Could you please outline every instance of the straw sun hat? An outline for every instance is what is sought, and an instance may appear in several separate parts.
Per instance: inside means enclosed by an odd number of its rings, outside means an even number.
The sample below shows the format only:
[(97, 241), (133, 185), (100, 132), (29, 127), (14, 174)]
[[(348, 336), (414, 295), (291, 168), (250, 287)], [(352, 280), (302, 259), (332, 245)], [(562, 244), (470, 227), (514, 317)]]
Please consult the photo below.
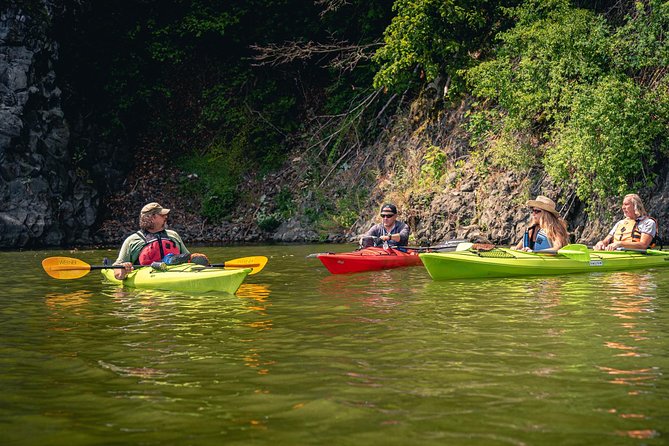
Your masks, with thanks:
[(528, 200), (526, 204), (527, 206), (532, 208), (536, 208), (552, 213), (555, 217), (560, 218), (560, 215), (556, 209), (555, 202), (549, 198), (545, 196), (540, 195), (534, 200)]

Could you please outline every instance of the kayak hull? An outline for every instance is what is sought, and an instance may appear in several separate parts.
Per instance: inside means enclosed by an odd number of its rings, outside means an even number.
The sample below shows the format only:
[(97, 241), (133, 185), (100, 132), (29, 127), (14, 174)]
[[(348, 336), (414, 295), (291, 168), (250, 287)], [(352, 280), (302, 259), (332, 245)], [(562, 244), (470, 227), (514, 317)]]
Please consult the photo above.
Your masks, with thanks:
[(101, 269), (103, 276), (109, 281), (128, 287), (144, 289), (153, 289), (196, 293), (211, 292), (222, 292), (234, 294), (252, 269), (248, 268), (227, 270), (220, 268), (215, 268), (190, 263), (179, 265), (169, 266), (166, 271), (156, 270), (150, 267), (139, 267), (128, 274), (127, 278), (121, 281), (115, 278), (112, 269)]
[(471, 250), (446, 253), (428, 253), (420, 254), (421, 259), (431, 277), (435, 280), (506, 277), (537, 275), (554, 275), (606, 271), (616, 271), (665, 266), (669, 266), (669, 252), (648, 250), (648, 254), (628, 251), (589, 251), (590, 261), (581, 261), (558, 254), (549, 254), (529, 253), (502, 248), (496, 248), (491, 251), (476, 252)]
[(417, 266), (422, 264), (421, 260), (416, 250), (409, 250), (405, 252), (391, 248), (385, 249), (378, 247), (369, 247), (357, 251), (344, 253), (322, 253), (317, 256), (330, 273), (335, 274), (344, 274), (388, 269), (411, 266)]

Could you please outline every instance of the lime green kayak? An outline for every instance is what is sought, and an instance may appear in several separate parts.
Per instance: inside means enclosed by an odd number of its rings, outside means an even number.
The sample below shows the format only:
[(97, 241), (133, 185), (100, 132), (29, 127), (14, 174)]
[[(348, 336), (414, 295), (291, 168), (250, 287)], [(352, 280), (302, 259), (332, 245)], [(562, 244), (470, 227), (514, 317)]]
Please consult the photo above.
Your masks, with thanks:
[(491, 250), (468, 250), (444, 253), (423, 253), (419, 255), (430, 276), (435, 280), (442, 280), (472, 278), (507, 277), (533, 275), (551, 275), (605, 271), (613, 271), (665, 266), (669, 266), (669, 252), (650, 250), (644, 253), (633, 251), (596, 251), (588, 250), (582, 245), (568, 245), (583, 247), (583, 253), (567, 250), (561, 255), (561, 250), (553, 254), (530, 253), (503, 248), (495, 248)]
[(214, 291), (234, 294), (252, 269), (250, 268), (226, 270), (222, 268), (207, 267), (191, 263), (170, 266), (164, 271), (154, 269), (148, 266), (138, 268), (129, 273), (128, 277), (122, 281), (114, 277), (113, 269), (101, 269), (103, 276), (108, 280), (128, 287), (139, 288), (201, 293)]

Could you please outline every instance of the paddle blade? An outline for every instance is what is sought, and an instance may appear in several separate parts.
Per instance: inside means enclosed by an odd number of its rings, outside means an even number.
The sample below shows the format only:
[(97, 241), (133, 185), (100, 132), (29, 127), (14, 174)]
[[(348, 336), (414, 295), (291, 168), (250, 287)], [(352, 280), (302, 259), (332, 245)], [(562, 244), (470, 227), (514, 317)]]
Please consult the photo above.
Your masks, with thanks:
[(66, 257), (50, 257), (43, 260), (42, 263), (43, 268), (48, 275), (53, 278), (62, 280), (77, 279), (87, 275), (91, 269), (90, 265), (78, 259)]
[[(239, 258), (226, 261), (223, 265), (225, 269), (231, 269), (252, 268), (252, 271), (248, 274), (252, 275), (256, 274), (262, 270), (268, 262), (268, 258), (264, 256), (251, 256), (249, 257)], [(217, 266), (216, 264), (211, 266)]]
[(455, 249), (456, 252), (462, 251), (466, 251), (470, 249), (474, 246), (474, 244), (469, 242), (464, 242), (458, 244)]
[(580, 244), (569, 244), (558, 250), (557, 253), (573, 260), (584, 262), (590, 262), (590, 253), (586, 245)]

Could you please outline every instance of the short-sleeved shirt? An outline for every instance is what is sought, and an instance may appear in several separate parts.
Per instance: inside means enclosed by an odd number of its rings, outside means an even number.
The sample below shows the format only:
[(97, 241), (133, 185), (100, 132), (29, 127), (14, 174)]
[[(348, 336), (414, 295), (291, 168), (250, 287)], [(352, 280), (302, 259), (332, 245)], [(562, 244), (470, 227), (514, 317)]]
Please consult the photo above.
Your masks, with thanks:
[(388, 240), (388, 246), (403, 246), (407, 245), (410, 233), (410, 227), (405, 223), (400, 221), (396, 221), (393, 227), (389, 232), (382, 223), (377, 224), (371, 227), (365, 234), (367, 236), (378, 237), (396, 234), (400, 234), (400, 238), (399, 242), (392, 240)]
[[(117, 259), (113, 264), (120, 264), (126, 262), (137, 264), (140, 253), (146, 243), (146, 239), (136, 232), (126, 238), (122, 245)], [(181, 238), (177, 232), (169, 229), (166, 230), (161, 232), (161, 236), (167, 235), (166, 236), (177, 244), (181, 254), (188, 254), (189, 252)]]

